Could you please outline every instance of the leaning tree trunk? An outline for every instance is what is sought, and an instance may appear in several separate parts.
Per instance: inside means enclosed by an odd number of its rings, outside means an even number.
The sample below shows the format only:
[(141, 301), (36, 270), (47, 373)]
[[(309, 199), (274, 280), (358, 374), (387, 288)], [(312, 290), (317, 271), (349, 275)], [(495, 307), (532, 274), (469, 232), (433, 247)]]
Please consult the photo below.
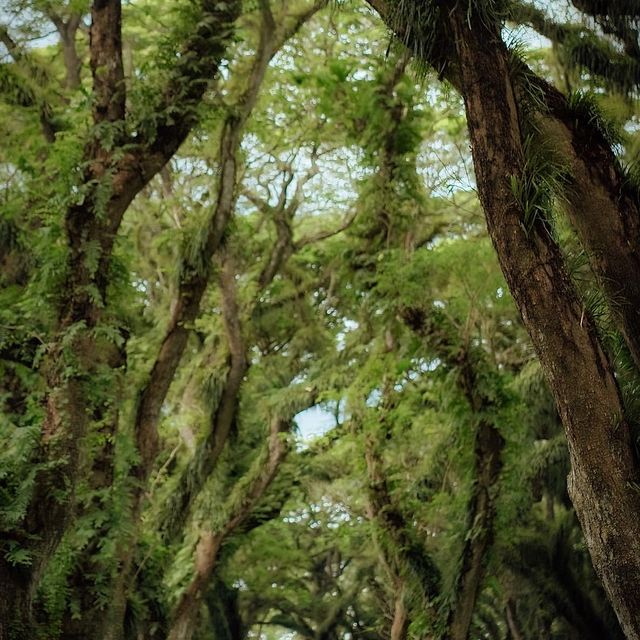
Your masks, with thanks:
[(616, 323), (636, 364), (640, 369), (640, 203), (637, 192), (624, 175), (609, 143), (604, 136), (587, 118), (571, 109), (565, 96), (550, 85), (540, 80), (536, 83), (542, 91), (548, 112), (535, 118), (542, 135), (550, 140), (568, 166), (570, 175), (565, 190), (565, 208), (570, 221), (586, 251), (592, 269), (607, 296)]
[(270, 426), (265, 455), (258, 456), (245, 478), (246, 486), (239, 482), (233, 490), (229, 499), (231, 503), (225, 524), (217, 531), (206, 530), (201, 532), (196, 550), (192, 578), (176, 607), (168, 634), (168, 640), (190, 640), (197, 627), (202, 599), (218, 562), (221, 548), (226, 539), (236, 531), (248, 518), (275, 478), (284, 459), (288, 452), (288, 444), (284, 437), (291, 427), (291, 420), (274, 418)]
[(554, 395), (567, 437), (572, 465), (569, 488), (593, 561), (626, 635), (631, 640), (640, 639), (640, 512), (639, 476), (630, 433), (612, 366), (600, 344), (592, 320), (586, 312), (564, 267), (560, 252), (543, 220), (538, 220), (530, 231), (526, 231), (522, 206), (515, 200), (510, 183), (522, 177), (524, 159), (518, 113), (508, 66), (508, 54), (496, 24), (492, 27), (476, 12), (469, 14), (461, 7), (454, 7), (447, 15), (455, 40), (479, 194), (486, 215), (487, 225), (503, 271)]

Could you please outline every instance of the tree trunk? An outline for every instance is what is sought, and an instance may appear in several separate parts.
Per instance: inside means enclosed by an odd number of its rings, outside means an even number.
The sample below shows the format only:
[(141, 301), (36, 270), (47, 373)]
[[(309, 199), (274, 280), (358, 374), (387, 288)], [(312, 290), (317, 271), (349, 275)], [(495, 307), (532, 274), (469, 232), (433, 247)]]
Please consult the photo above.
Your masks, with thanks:
[(20, 640), (32, 637), (31, 618), (31, 605), (32, 591), (30, 587), (30, 576), (28, 570), (19, 566), (14, 567), (7, 563), (2, 562), (0, 566), (0, 640)]
[(368, 478), (368, 493), (367, 516), (381, 533), (376, 541), (380, 548), (381, 560), (395, 585), (400, 583), (405, 576), (409, 575), (413, 577), (420, 588), (422, 600), (427, 607), (431, 608), (431, 602), (439, 595), (440, 575), (436, 565), (421, 543), (417, 542), (412, 535), (411, 524), (407, 522), (403, 514), (392, 501), (383, 467), (379, 441), (371, 433), (365, 439), (365, 455)]
[(584, 122), (586, 118), (570, 108), (564, 95), (548, 84), (540, 81), (549, 113), (535, 117), (540, 130), (569, 165), (569, 179), (565, 190), (566, 200), (565, 210), (587, 253), (592, 270), (605, 291), (619, 329), (639, 370), (640, 368), (640, 202), (638, 195), (622, 172), (609, 143), (592, 123)]
[(396, 586), (396, 596), (394, 606), (394, 612), (390, 635), (390, 640), (406, 640), (410, 621), (405, 602), (405, 592), (404, 583), (403, 581)]
[(512, 599), (508, 599), (505, 609), (506, 620), (508, 629), (510, 634), (511, 640), (523, 640), (523, 637), (518, 626), (515, 604)]
[[(529, 69), (521, 69), (520, 78), (526, 78), (526, 83), (519, 80), (515, 87), (516, 103), (527, 107), (541, 132), (552, 140), (571, 170), (565, 192), (568, 215), (587, 253), (593, 271), (607, 295), (617, 325), (636, 364), (640, 369), (640, 200), (637, 189), (630, 184), (613, 152), (611, 145), (599, 130), (590, 114), (581, 114), (571, 107), (564, 95)], [(452, 45), (451, 25), (442, 20), (438, 27), (442, 32), (434, 46), (424, 46), (435, 26), (410, 21), (413, 16), (396, 10), (388, 0), (367, 0), (404, 43), (464, 94), (462, 63)], [(532, 85), (544, 104), (543, 109), (529, 103)], [(503, 42), (496, 41), (495, 45), (504, 48)], [(607, 9), (614, 5), (607, 3)]]
[(209, 583), (218, 560), (219, 551), (224, 541), (240, 527), (248, 518), (256, 505), (264, 495), (278, 473), (281, 464), (288, 452), (288, 445), (283, 437), (291, 428), (291, 421), (275, 418), (271, 423), (265, 452), (258, 457), (249, 471), (250, 478), (246, 485), (238, 484), (239, 492), (232, 490), (229, 499), (228, 513), (226, 523), (217, 532), (203, 531), (196, 548), (193, 578), (178, 602), (168, 636), (168, 640), (190, 640), (197, 626), (202, 598)]
[(79, 88), (81, 81), (80, 75), (82, 63), (77, 51), (76, 42), (76, 34), (82, 20), (82, 15), (73, 12), (66, 20), (51, 8), (46, 13), (55, 26), (60, 38), (66, 75), (65, 76), (65, 88), (72, 90)]
[[(106, 300), (112, 250), (122, 217), (132, 199), (164, 165), (185, 139), (196, 120), (195, 110), (230, 41), (234, 23), (240, 11), (240, 2), (215, 3), (210, 0), (201, 0), (199, 8), (204, 18), (185, 43), (182, 56), (176, 62), (165, 90), (158, 97), (156, 112), (151, 118), (156, 126), (152, 138), (127, 139), (123, 125), (125, 117), (125, 87), (121, 51), (121, 9), (119, 0), (97, 0), (93, 3), (90, 42), (90, 56), (93, 81), (93, 123), (99, 129), (114, 128), (114, 147), (107, 148), (93, 131), (86, 144), (83, 167), (83, 177), (86, 193), (83, 201), (70, 206), (65, 216), (68, 254), (64, 282), (61, 288), (56, 330), (43, 359), (42, 370), (48, 389), (40, 450), (36, 461), (47, 465), (38, 473), (22, 529), (20, 543), (30, 551), (33, 559), (28, 570), (28, 581), (19, 580), (11, 587), (17, 602), (29, 604), (42, 573), (72, 520), (74, 509), (74, 490), (79, 478), (90, 471), (89, 464), (80, 464), (82, 443), (92, 424), (101, 422), (109, 403), (94, 399), (86, 386), (98, 367), (116, 368), (93, 329), (101, 322)], [(12, 576), (14, 568), (1, 557), (0, 575)], [(100, 389), (107, 395), (113, 390), (104, 384)]]
[(474, 485), (468, 507), (468, 524), (462, 556), (462, 562), (456, 585), (455, 596), (448, 620), (448, 640), (467, 640), (477, 599), (481, 589), (485, 566), (487, 552), (493, 541), (495, 510), (495, 488), (502, 464), (500, 457), (505, 442), (493, 424), (482, 416), (476, 429)]
[(82, 64), (77, 52), (76, 44), (75, 40), (77, 31), (81, 21), (81, 16), (74, 14), (64, 23), (59, 31), (61, 39), (66, 74), (65, 79), (65, 85), (67, 89), (74, 90), (80, 87), (81, 79), (81, 70)]
[(466, 640), (469, 634), (473, 614), (484, 576), (487, 553), (493, 541), (496, 508), (495, 499), (497, 484), (502, 466), (501, 457), (505, 442), (492, 420), (483, 414), (490, 412), (495, 402), (478, 391), (476, 370), (467, 346), (459, 357), (461, 369), (460, 384), (475, 418), (477, 419), (474, 448), (474, 484), (468, 505), (467, 518), (468, 523), (460, 571), (458, 575), (454, 599), (448, 620), (448, 640)]
[(168, 541), (175, 541), (182, 532), (191, 510), (192, 504), (213, 472), (222, 453), (236, 421), (242, 383), (250, 365), (247, 355), (247, 347), (242, 336), (242, 315), (238, 305), (236, 293), (235, 271), (232, 267), (230, 258), (225, 257), (220, 275), (220, 286), (223, 322), (229, 350), (229, 368), (220, 399), (212, 417), (209, 431), (182, 473), (177, 486), (167, 503), (161, 518), (160, 528)]
[[(368, 490), (369, 498), (367, 506), (367, 517), (383, 534), (379, 537), (374, 530), (374, 539), (379, 550), (380, 562), (384, 568), (390, 585), (393, 590), (393, 615), (390, 633), (390, 640), (405, 640), (410, 622), (409, 613), (405, 605), (406, 591), (406, 580), (402, 573), (403, 551), (407, 550), (397, 544), (404, 541), (405, 531), (399, 529), (407, 526), (395, 508), (388, 493), (387, 483), (382, 470), (382, 462), (379, 451), (379, 444), (373, 436), (367, 436), (365, 446), (365, 454), (369, 485)], [(389, 537), (391, 542), (383, 541), (385, 536)]]
[(467, 526), (460, 568), (456, 581), (447, 621), (446, 639), (451, 640), (467, 640), (475, 605), (482, 585), (487, 553), (493, 541), (495, 512), (495, 499), (502, 463), (501, 457), (505, 442), (489, 415), (496, 410), (499, 401), (482, 393), (478, 386), (478, 363), (483, 357), (482, 350), (473, 350), (468, 343), (459, 347), (448, 336), (456, 334), (453, 326), (441, 331), (442, 324), (448, 322), (443, 313), (435, 320), (421, 309), (408, 307), (401, 309), (400, 314), (406, 324), (415, 332), (426, 340), (433, 351), (447, 366), (458, 370), (457, 383), (468, 404), (475, 425), (473, 486), (467, 509)]
[(201, 536), (197, 546), (194, 570), (195, 574), (191, 582), (182, 596), (176, 609), (167, 640), (190, 640), (194, 633), (198, 622), (202, 596), (215, 568), (223, 538), (221, 534), (214, 535), (211, 531), (205, 531)]
[(625, 420), (621, 397), (610, 362), (601, 347), (592, 321), (582, 305), (564, 268), (560, 252), (543, 221), (537, 221), (528, 233), (525, 227), (522, 208), (516, 201), (510, 187), (510, 179), (521, 177), (524, 160), (518, 114), (508, 66), (508, 55), (496, 24), (492, 27), (476, 13), (468, 14), (459, 7), (452, 9), (448, 16), (455, 38), (479, 195), (486, 215), (487, 225), (504, 273), (553, 393), (566, 431), (572, 465), (569, 488), (597, 572), (601, 578), (627, 637), (631, 640), (640, 639), (640, 532), (640, 493), (635, 488), (639, 480), (629, 426)]

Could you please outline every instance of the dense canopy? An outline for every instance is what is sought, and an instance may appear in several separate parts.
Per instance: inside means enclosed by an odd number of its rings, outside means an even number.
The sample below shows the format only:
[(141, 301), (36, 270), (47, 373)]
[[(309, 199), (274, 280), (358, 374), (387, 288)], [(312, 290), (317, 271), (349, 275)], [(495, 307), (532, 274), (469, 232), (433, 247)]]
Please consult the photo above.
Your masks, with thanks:
[(640, 1), (581, 0), (7, 0), (0, 14), (0, 640), (567, 640), (640, 639)]

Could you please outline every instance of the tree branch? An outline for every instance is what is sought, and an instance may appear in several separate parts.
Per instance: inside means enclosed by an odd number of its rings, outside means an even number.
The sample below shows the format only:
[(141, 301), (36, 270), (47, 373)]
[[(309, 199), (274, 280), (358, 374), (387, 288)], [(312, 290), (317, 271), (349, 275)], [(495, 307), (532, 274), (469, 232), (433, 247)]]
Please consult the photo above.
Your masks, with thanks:
[(325, 240), (339, 234), (349, 228), (353, 224), (357, 217), (359, 211), (355, 210), (350, 214), (348, 215), (344, 222), (334, 229), (330, 229), (324, 230), (312, 235), (304, 236), (294, 243), (294, 246), (296, 250), (300, 249), (308, 245)]
[(20, 46), (11, 36), (6, 26), (0, 24), (0, 40), (5, 46), (18, 69), (22, 69), (26, 72), (26, 76), (15, 72), (10, 65), (5, 63), (0, 65), (0, 90), (4, 95), (9, 104), (36, 109), (40, 120), (43, 135), (48, 143), (54, 143), (55, 135), (59, 129), (53, 118), (54, 108), (44, 94), (44, 88), (48, 86), (50, 79), (46, 69), (35, 60), (24, 47)]
[(126, 88), (125, 86), (122, 54), (121, 13), (121, 0), (94, 0), (91, 13), (92, 19), (90, 34), (90, 64), (93, 80), (94, 101), (93, 106), (93, 118), (95, 125), (105, 122), (116, 123), (125, 119)]
[(138, 473), (145, 478), (150, 472), (159, 446), (157, 431), (160, 410), (187, 343), (190, 325), (196, 318), (210, 278), (212, 257), (220, 247), (226, 227), (235, 207), (237, 179), (237, 155), (242, 139), (243, 126), (256, 102), (259, 89), (265, 74), (272, 49), (273, 17), (267, 6), (262, 13), (263, 18), (258, 52), (252, 66), (247, 87), (239, 99), (236, 107), (232, 108), (223, 125), (219, 156), (220, 173), (216, 203), (209, 217), (205, 238), (197, 248), (195, 258), (189, 262), (185, 260), (181, 270), (177, 298), (169, 325), (154, 364), (147, 384), (140, 395), (135, 425), (136, 439), (142, 462)]

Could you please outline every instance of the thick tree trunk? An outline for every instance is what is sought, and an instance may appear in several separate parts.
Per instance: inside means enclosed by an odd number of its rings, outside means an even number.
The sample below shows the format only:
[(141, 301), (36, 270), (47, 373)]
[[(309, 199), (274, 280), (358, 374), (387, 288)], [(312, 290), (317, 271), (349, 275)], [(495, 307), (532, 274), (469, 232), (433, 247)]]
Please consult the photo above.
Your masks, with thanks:
[[(86, 380), (102, 365), (108, 365), (109, 349), (105, 349), (90, 331), (98, 322), (101, 305), (95, 294), (103, 300), (106, 289), (105, 271), (96, 270), (88, 258), (89, 248), (94, 240), (100, 246), (111, 245), (105, 234), (105, 224), (100, 219), (112, 214), (108, 204), (105, 211), (97, 211), (97, 187), (93, 187), (84, 204), (70, 207), (65, 218), (68, 248), (67, 281), (59, 308), (58, 333), (44, 358), (43, 372), (49, 390), (46, 399), (46, 410), (38, 460), (52, 465), (38, 473), (25, 519), (25, 529), (37, 541), (31, 545), (33, 558), (26, 587), (29, 593), (19, 598), (30, 603), (43, 571), (53, 555), (73, 517), (76, 485), (81, 474), (88, 471), (81, 461), (81, 447), (93, 417), (99, 422), (106, 417), (107, 405), (103, 399), (91, 402)], [(92, 113), (95, 126), (114, 126), (125, 117), (125, 91), (121, 60), (121, 8), (119, 0), (107, 0), (92, 4), (91, 63), (95, 99)], [(97, 137), (92, 137), (85, 150), (86, 157), (94, 162), (88, 171), (97, 182), (103, 181), (112, 156)], [(65, 342), (65, 333), (73, 326), (77, 327), (75, 334)]]
[[(110, 403), (91, 399), (93, 391), (86, 388), (97, 367), (115, 368), (109, 357), (110, 347), (104, 348), (92, 329), (100, 323), (105, 303), (112, 249), (123, 214), (133, 198), (173, 154), (184, 140), (196, 120), (195, 110), (230, 41), (234, 22), (240, 10), (240, 2), (220, 3), (202, 0), (199, 7), (205, 17), (182, 49), (186, 54), (177, 61), (166, 89), (158, 98), (155, 134), (151, 139), (126, 139), (123, 123), (125, 116), (125, 89), (121, 50), (121, 10), (119, 0), (97, 0), (93, 3), (90, 50), (94, 97), (93, 122), (98, 128), (113, 128), (115, 149), (105, 147), (98, 135), (91, 135), (85, 149), (84, 178), (86, 194), (83, 202), (71, 206), (65, 216), (68, 251), (65, 279), (61, 292), (57, 330), (43, 360), (43, 373), (47, 383), (46, 412), (38, 461), (48, 464), (38, 474), (23, 526), (24, 544), (34, 556), (26, 581), (19, 580), (12, 587), (17, 602), (29, 603), (42, 573), (72, 519), (74, 507), (74, 488), (79, 478), (91, 470), (81, 463), (80, 448), (92, 422), (100, 423)], [(13, 569), (2, 557), (0, 561), (0, 574), (11, 576)]]
[[(543, 135), (550, 138), (568, 164), (570, 177), (566, 189), (567, 213), (586, 251), (593, 271), (607, 295), (618, 327), (636, 364), (640, 369), (640, 201), (637, 190), (628, 181), (608, 142), (588, 115), (576, 113), (563, 94), (526, 67), (521, 75), (529, 86), (521, 82), (515, 88), (516, 102), (527, 107)], [(396, 10), (389, 0), (367, 0), (404, 43), (464, 94), (461, 61), (451, 46), (454, 38), (449, 36), (451, 25), (443, 21), (437, 26), (443, 31), (434, 47), (423, 47), (422, 38), (427, 42), (433, 26), (409, 22), (408, 16)], [(544, 103), (543, 109), (536, 112), (530, 105), (531, 84)]]
[[(80, 400), (81, 386), (72, 380), (65, 383), (64, 390), (67, 401), (63, 411), (54, 411), (44, 427), (43, 441), (38, 454), (38, 461), (49, 460), (58, 461), (57, 465), (38, 473), (29, 506), (19, 533), (13, 531), (3, 532), (3, 539), (14, 541), (31, 553), (31, 563), (27, 566), (14, 566), (3, 555), (0, 559), (0, 592), (7, 608), (7, 615), (0, 618), (0, 635), (12, 638), (36, 637), (31, 618), (31, 606), (35, 592), (46, 566), (53, 555), (70, 521), (74, 499), (73, 470), (78, 461), (80, 429), (87, 424)], [(65, 432), (60, 436), (54, 432), (65, 422)], [(14, 636), (6, 635), (10, 629), (17, 629)], [(60, 399), (49, 396), (49, 402)]]
[(612, 367), (600, 344), (591, 319), (578, 299), (575, 289), (564, 268), (560, 253), (542, 220), (527, 233), (522, 210), (510, 189), (510, 179), (521, 177), (524, 159), (517, 107), (509, 72), (507, 52), (500, 37), (498, 24), (491, 28), (476, 13), (469, 15), (459, 6), (452, 9), (448, 16), (455, 38), (479, 195), (485, 212), (488, 228), (506, 278), (554, 395), (566, 431), (572, 465), (569, 488), (597, 572), (601, 578), (627, 637), (631, 640), (640, 639), (640, 532), (640, 493), (635, 489), (639, 479), (630, 433)]

